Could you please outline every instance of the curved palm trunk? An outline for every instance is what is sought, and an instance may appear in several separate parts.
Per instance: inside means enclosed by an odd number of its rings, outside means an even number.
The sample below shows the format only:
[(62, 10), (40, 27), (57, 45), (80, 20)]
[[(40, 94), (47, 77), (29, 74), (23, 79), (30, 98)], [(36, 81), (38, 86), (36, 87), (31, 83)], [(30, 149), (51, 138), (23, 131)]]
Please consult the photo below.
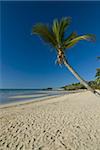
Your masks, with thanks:
[(90, 87), (86, 81), (79, 76), (81, 75), (78, 75), (78, 74), (69, 64), (66, 59), (67, 58), (63, 58), (63, 62), (64, 64), (69, 70), (80, 82), (81, 83), (89, 90), (93, 93), (97, 93), (99, 96), (99, 93), (98, 93)]

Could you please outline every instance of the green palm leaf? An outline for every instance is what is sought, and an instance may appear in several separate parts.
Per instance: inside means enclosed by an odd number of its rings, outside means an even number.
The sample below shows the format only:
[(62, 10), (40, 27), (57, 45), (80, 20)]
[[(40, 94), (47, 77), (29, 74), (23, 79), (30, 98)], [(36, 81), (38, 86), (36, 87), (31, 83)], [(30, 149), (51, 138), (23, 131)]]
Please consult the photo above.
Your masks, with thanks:
[(95, 41), (95, 35), (91, 34), (87, 34), (87, 35), (78, 36), (74, 38), (71, 40), (69, 38), (69, 41), (67, 37), (67, 40), (64, 41), (64, 46), (65, 48), (69, 48), (73, 46), (78, 42), (81, 40), (94, 41)]
[(68, 18), (62, 18), (60, 22), (56, 19), (53, 21), (53, 24), (52, 28), (53, 32), (55, 35), (56, 39), (58, 43), (58, 45), (61, 45), (62, 40), (63, 42), (64, 36), (65, 31), (69, 25), (71, 21), (71, 17), (66, 17)]
[(32, 30), (32, 34), (36, 34), (40, 36), (43, 40), (49, 44), (54, 47), (56, 47), (57, 43), (55, 36), (51, 30), (48, 26), (41, 23), (36, 24), (35, 26), (33, 26)]
[(64, 34), (69, 25), (70, 25), (71, 21), (71, 17), (64, 17), (66, 18), (62, 18), (60, 22), (60, 29), (59, 33), (60, 41), (62, 42), (64, 38)]
[(59, 34), (60, 28), (59, 23), (57, 19), (56, 18), (53, 22), (52, 30), (55, 35), (58, 45), (60, 42)]
[(72, 32), (67, 38), (67, 39), (64, 40), (63, 45), (66, 49), (66, 45), (65, 47), (66, 43), (67, 43), (71, 41), (72, 40), (77, 37), (77, 33), (76, 32)]

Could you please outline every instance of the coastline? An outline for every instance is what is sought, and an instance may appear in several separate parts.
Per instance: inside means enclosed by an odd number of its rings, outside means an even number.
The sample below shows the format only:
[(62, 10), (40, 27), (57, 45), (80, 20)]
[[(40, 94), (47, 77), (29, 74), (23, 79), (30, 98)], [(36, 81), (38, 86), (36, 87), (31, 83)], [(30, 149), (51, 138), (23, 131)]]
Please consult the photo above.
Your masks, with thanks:
[(16, 105), (12, 107), (9, 107), (0, 109), (0, 126), (1, 130), (0, 135), (0, 148), (3, 149), (12, 150), (17, 149), (28, 150), (26, 149), (33, 150), (31, 149), (37, 150), (41, 149), (42, 150), (53, 150), (57, 149), (62, 150), (68, 149), (75, 150), (85, 149), (86, 150), (98, 150), (100, 147), (100, 102), (99, 98), (95, 96), (95, 95), (88, 91), (84, 91), (86, 92), (82, 92), (71, 94), (65, 95), (54, 98), (53, 97), (47, 100), (43, 100), (37, 101), (30, 103), (26, 103), (22, 105)]
[[(12, 107), (16, 107), (21, 105), (25, 105), (41, 102), (39, 101), (43, 102), (41, 101), (46, 101), (50, 99), (60, 97), (60, 95), (56, 95), (58, 96), (47, 96), (43, 97), (30, 100), (28, 100), (28, 99), (24, 101), (23, 99), (23, 101), (19, 101), (11, 103), (7, 104), (9, 103), (5, 104), (1, 104), (0, 106), (0, 109)], [(62, 98), (62, 95), (61, 96)]]
[[(62, 97), (65, 95), (78, 93), (87, 91), (85, 90), (75, 90), (71, 91), (62, 91), (63, 92), (65, 93), (61, 93), (61, 91), (59, 91), (58, 90), (58, 94), (59, 92), (62, 94), (54, 95), (49, 95), (48, 97), (47, 93), (45, 97), (45, 95), (42, 97), (36, 98), (29, 100), (30, 99), (24, 100), (19, 101), (21, 100), (19, 100), (15, 102), (6, 103), (4, 104), (0, 104), (0, 109), (10, 107), (22, 105), (33, 103), (37, 103), (36, 102), (48, 100), (53, 98)], [(19, 95), (15, 96), (9, 97), (10, 99), (22, 97), (27, 98), (32, 97), (32, 95)]]

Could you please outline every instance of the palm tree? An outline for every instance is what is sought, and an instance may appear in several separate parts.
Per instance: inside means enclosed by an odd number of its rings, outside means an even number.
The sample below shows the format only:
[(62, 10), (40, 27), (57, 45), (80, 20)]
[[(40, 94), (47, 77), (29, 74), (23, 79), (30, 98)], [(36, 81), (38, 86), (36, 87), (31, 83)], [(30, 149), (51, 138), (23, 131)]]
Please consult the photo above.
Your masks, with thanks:
[[(97, 85), (99, 85), (100, 87), (100, 68), (97, 68), (96, 71), (96, 76), (95, 74), (96, 80)], [(98, 56), (97, 59), (100, 59), (100, 56)]]
[(95, 74), (97, 85), (100, 85), (100, 68), (97, 68), (96, 71), (96, 76)]
[(56, 18), (53, 22), (52, 26), (49, 26), (42, 23), (37, 23), (37, 24), (33, 26), (32, 30), (32, 34), (36, 34), (37, 35), (44, 40), (44, 41), (55, 49), (57, 54), (57, 63), (60, 64), (64, 64), (71, 72), (80, 82), (81, 83), (89, 90), (94, 93), (96, 93), (96, 91), (91, 88), (85, 80), (81, 77), (80, 76), (72, 67), (69, 63), (65, 56), (65, 53), (66, 51), (77, 43), (78, 43), (78, 41), (82, 40), (95, 41), (95, 36), (91, 34), (89, 34), (78, 36), (76, 32), (72, 32), (66, 39), (65, 34), (65, 32), (70, 24), (71, 22), (71, 18), (69, 17), (64, 17), (66, 18), (62, 18), (59, 22)]

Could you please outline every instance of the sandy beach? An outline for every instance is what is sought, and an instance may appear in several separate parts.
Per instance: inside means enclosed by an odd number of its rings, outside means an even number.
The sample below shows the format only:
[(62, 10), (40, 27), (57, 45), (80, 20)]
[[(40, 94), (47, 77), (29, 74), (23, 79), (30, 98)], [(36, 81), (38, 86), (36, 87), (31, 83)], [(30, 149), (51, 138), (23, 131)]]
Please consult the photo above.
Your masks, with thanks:
[(100, 150), (100, 98), (95, 96), (90, 92), (86, 91), (84, 92), (71, 94), (62, 96), (55, 98), (51, 98), (47, 100), (24, 104), (22, 105), (17, 105), (9, 107), (0, 108), (0, 150)]

